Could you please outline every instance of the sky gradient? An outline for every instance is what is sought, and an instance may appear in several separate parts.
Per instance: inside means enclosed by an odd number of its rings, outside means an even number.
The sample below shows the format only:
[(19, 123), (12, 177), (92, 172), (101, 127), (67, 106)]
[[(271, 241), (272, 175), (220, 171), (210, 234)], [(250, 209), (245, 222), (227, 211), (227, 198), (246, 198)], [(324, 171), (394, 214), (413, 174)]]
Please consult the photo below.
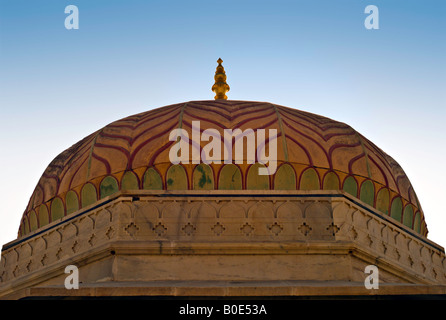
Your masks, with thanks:
[[(213, 99), (211, 88), (218, 57), (222, 57), (231, 89), (227, 95), (232, 100), (266, 101), (322, 115), (348, 124), (372, 141), (401, 165), (410, 179), (424, 211), (429, 232), (428, 239), (446, 247), (446, 210), (443, 203), (446, 192), (446, 142), (446, 1), (438, 0), (415, 1), (411, 0), (271, 1), (253, 0), (201, 1), (122, 1), (0, 0), (0, 140), (2, 173), (0, 187), (0, 246), (15, 239), (22, 214), (41, 175), (49, 163), (60, 153), (89, 134), (118, 119), (155, 108), (184, 101)], [(365, 7), (371, 3), (379, 8), (379, 30), (368, 30), (364, 27)], [(79, 10), (79, 30), (67, 30), (64, 26), (66, 5), (76, 5)]]

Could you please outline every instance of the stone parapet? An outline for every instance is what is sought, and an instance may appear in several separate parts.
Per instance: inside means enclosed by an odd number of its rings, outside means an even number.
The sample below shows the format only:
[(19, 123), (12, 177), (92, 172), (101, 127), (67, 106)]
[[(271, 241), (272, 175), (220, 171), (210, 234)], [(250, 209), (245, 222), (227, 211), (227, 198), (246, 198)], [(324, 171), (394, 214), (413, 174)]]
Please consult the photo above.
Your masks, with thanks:
[(62, 286), (65, 276), (64, 270), (67, 265), (76, 265), (80, 271), (81, 286), (90, 287), (102, 283), (130, 283), (131, 288), (135, 283), (171, 281), (234, 281), (264, 283), (275, 281), (317, 281), (329, 285), (338, 281), (360, 283), (365, 279), (364, 266), (374, 264), (380, 269), (380, 282), (390, 284), (436, 286), (446, 285), (446, 262), (443, 248), (389, 217), (383, 216), (374, 209), (341, 191), (212, 191), (156, 192), (139, 190), (131, 192), (119, 192), (91, 206), (49, 224), (24, 237), (3, 245), (0, 267), (0, 297), (12, 297), (18, 292), (35, 292), (49, 286)]

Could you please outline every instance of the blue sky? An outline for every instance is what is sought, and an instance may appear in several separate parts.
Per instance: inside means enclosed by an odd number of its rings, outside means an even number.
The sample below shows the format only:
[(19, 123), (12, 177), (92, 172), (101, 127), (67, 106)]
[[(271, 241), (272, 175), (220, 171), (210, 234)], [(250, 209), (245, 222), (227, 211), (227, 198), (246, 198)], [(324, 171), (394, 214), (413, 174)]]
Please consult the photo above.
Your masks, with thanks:
[[(347, 123), (371, 140), (399, 162), (411, 180), (425, 213), (431, 240), (446, 247), (446, 210), (441, 204), (446, 192), (445, 152), (446, 124), (446, 1), (387, 0), (295, 1), (272, 0), (182, 1), (104, 1), (40, 0), (34, 1), (0, 0), (0, 137), (2, 180), (0, 187), (0, 245), (15, 239), (21, 216), (39, 178), (51, 160), (61, 152), (92, 132), (115, 120), (154, 108), (183, 101), (214, 99), (211, 89), (217, 58), (222, 57), (231, 88), (228, 99), (267, 101), (319, 114)], [(371, 3), (379, 8), (379, 30), (368, 30), (364, 27), (365, 7)], [(79, 8), (79, 30), (67, 30), (64, 26), (66, 6), (72, 4)]]

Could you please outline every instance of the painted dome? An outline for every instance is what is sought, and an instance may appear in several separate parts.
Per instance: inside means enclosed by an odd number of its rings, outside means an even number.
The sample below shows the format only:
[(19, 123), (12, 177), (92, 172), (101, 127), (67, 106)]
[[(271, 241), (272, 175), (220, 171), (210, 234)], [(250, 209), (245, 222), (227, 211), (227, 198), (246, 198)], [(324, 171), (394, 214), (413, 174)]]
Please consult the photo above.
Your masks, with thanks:
[[(411, 183), (398, 163), (362, 135), (346, 124), (314, 114), (266, 102), (220, 100), (193, 101), (161, 107), (116, 121), (93, 133), (60, 154), (50, 163), (37, 184), (22, 218), (18, 236), (21, 237), (37, 229), (86, 207), (121, 190), (337, 190), (342, 190), (355, 197), (363, 204), (368, 205), (402, 223), (425, 237), (427, 232), (424, 216)], [(192, 121), (200, 121), (200, 133), (207, 129), (215, 129), (224, 137), (224, 129), (277, 129), (277, 169), (273, 175), (258, 175), (259, 164), (236, 163), (234, 154), (232, 163), (171, 164), (169, 153), (175, 142), (169, 140), (170, 133), (177, 128), (181, 128), (192, 134)], [(201, 141), (200, 149), (208, 142)]]

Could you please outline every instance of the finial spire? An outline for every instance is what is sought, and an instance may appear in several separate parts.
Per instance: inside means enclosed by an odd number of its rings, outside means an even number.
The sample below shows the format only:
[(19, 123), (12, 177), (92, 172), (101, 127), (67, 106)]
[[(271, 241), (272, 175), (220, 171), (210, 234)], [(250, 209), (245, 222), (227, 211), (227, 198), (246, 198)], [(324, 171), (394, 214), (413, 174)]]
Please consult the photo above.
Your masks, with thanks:
[(227, 100), (226, 91), (227, 93), (230, 89), (229, 85), (226, 82), (226, 74), (224, 68), (221, 63), (224, 61), (220, 58), (217, 61), (218, 65), (216, 69), (216, 72), (214, 77), (215, 81), (214, 85), (212, 87), (212, 91), (216, 93), (216, 94), (214, 98), (216, 99), (214, 100), (221, 99)]

